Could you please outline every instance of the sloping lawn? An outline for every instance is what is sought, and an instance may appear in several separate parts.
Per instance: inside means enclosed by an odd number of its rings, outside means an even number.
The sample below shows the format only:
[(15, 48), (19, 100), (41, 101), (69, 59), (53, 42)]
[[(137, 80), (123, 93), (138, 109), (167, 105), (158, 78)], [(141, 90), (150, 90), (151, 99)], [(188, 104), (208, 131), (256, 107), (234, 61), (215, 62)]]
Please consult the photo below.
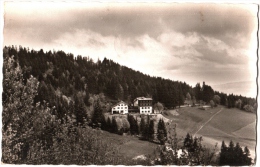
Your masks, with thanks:
[(192, 134), (196, 132), (203, 123), (207, 121), (210, 117), (220, 110), (222, 108), (218, 107), (213, 109), (203, 110), (197, 108), (199, 107), (184, 107), (186, 108), (181, 108), (177, 110), (177, 111), (179, 115), (168, 113), (164, 114), (165, 117), (174, 121), (172, 122), (177, 124), (177, 133), (178, 137), (185, 137), (187, 133), (191, 133)]
[[(233, 108), (229, 109), (223, 106), (219, 106), (215, 108), (211, 108), (207, 110), (202, 110), (197, 107), (188, 107), (182, 108), (177, 111), (179, 115), (170, 114), (169, 112), (164, 116), (171, 120), (177, 124), (177, 136), (180, 138), (185, 137), (187, 133), (193, 134), (198, 131), (197, 136), (203, 136), (204, 140), (203, 143), (209, 147), (213, 147), (217, 141), (219, 149), (221, 147), (221, 143), (223, 139), (228, 145), (231, 139), (235, 143), (239, 142), (242, 147), (248, 146), (252, 155), (254, 156), (254, 150), (256, 143), (256, 114), (250, 113)], [(222, 111), (217, 114), (208, 122), (207, 121), (216, 113), (221, 110)]]
[(240, 129), (256, 121), (256, 115), (252, 113), (248, 113), (237, 109), (230, 109), (224, 108), (222, 112), (215, 116), (209, 123), (210, 125), (227, 133), (231, 133)]
[(145, 155), (152, 154), (157, 146), (158, 146), (157, 144), (146, 141), (140, 140), (136, 137), (132, 136), (124, 136), (111, 133), (104, 131), (103, 130), (101, 136), (106, 140), (114, 144), (118, 145), (118, 150), (120, 154), (121, 152), (123, 156), (128, 158), (131, 159), (137, 156), (141, 155)]

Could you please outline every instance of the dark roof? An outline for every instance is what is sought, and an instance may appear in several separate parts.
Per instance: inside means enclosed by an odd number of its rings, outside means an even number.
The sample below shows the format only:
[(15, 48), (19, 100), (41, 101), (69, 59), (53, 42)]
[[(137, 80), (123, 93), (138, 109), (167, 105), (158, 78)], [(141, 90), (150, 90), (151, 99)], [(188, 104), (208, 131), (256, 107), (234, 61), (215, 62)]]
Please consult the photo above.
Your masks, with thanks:
[(137, 97), (134, 101), (141, 100), (154, 100), (151, 98), (141, 97)]
[(127, 104), (125, 105), (129, 105), (123, 101), (121, 101), (117, 103), (112, 106), (112, 108), (122, 103)]

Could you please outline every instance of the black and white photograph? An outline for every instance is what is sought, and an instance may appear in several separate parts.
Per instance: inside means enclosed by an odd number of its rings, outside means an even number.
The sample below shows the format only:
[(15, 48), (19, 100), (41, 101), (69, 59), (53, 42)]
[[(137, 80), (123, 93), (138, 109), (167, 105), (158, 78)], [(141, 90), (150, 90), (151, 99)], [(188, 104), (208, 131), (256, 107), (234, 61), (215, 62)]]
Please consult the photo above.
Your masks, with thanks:
[(1, 63), (2, 67), (1, 84), (2, 89), (1, 128), (1, 165), (78, 165), (83, 166), (94, 165), (157, 166), (253, 166), (257, 165), (257, 131), (258, 59), (259, 3), (253, 1), (228, 2), (190, 2), (170, 1), (164, 2), (154, 1), (150, 2), (84, 1), (5, 1), (1, 2), (2, 20), (2, 50)]

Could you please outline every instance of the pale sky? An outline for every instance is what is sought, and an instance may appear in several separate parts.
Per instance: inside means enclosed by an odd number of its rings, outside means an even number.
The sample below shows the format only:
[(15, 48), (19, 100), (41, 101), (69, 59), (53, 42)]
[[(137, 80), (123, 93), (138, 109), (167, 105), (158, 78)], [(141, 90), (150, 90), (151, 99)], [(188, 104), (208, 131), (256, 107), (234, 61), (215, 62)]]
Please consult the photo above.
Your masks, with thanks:
[[(72, 53), (75, 55), (89, 56), (95, 60), (106, 57), (113, 60), (118, 63), (152, 76), (158, 76), (174, 80), (184, 81), (192, 86), (199, 82), (204, 81), (211, 85), (215, 85), (234, 82), (249, 81), (255, 81), (257, 73), (256, 71), (257, 49), (257, 5), (249, 4), (198, 4), (184, 3), (180, 4), (176, 3), (134, 3), (130, 4), (94, 3), (90, 4), (84, 3), (75, 3), (61, 2), (63, 3), (45, 2), (5, 2), (4, 11), (4, 45), (14, 45), (26, 47), (37, 50), (42, 48), (46, 51), (53, 50), (61, 50)], [(249, 96), (256, 97), (256, 84), (251, 84)]]

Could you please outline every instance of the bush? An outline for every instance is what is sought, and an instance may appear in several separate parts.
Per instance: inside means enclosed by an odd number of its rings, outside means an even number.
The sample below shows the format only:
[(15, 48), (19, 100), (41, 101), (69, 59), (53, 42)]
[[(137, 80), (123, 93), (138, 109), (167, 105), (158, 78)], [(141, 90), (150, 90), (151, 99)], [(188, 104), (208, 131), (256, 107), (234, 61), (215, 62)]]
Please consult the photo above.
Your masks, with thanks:
[(254, 107), (250, 105), (245, 105), (244, 108), (245, 111), (250, 112), (254, 112)]

